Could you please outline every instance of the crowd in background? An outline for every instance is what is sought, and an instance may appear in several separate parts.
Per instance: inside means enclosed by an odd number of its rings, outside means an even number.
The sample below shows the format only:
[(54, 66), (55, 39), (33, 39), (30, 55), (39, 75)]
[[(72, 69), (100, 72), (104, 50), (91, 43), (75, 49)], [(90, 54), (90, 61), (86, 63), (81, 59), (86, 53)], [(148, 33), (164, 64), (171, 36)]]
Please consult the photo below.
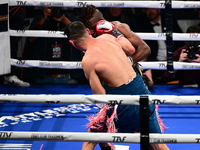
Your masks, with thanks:
[[(73, 21), (78, 20), (77, 16), (79, 12), (79, 8), (66, 8), (42, 7), (28, 6), (30, 7), (10, 7), (9, 15), (10, 17), (10, 29), (19, 30), (27, 29), (28, 30), (38, 30), (59, 31), (63, 31), (65, 27)], [(20, 38), (11, 37), (11, 58), (27, 60), (37, 60), (60, 61), (80, 61), (85, 54), (77, 50), (64, 38), (55, 38), (29, 37), (23, 40), (25, 44), (21, 47), (22, 51), (21, 55), (17, 54), (21, 45), (20, 42)], [(107, 21), (119, 21), (123, 23), (127, 23), (133, 32), (155, 33), (165, 33), (166, 29), (165, 22), (165, 9), (141, 8), (99, 8)], [(4, 84), (7, 85), (13, 80), (19, 82), (19, 84), (15, 86), (24, 87), (28, 87), (32, 84), (88, 84), (88, 82), (85, 78), (83, 71), (80, 69), (71, 70), (65, 69), (53, 69), (31, 68), (12, 68), (12, 73), (4, 76)], [(200, 20), (200, 10), (196, 9), (173, 9), (172, 13), (173, 15), (173, 33), (199, 33)], [(166, 61), (167, 57), (166, 52), (167, 46), (165, 41), (145, 40), (151, 49), (151, 54), (143, 61)], [(179, 48), (179, 52), (174, 59), (176, 61), (185, 62), (200, 62), (199, 53), (197, 49), (197, 58), (191, 59), (187, 59), (187, 50), (192, 46), (198, 46), (198, 42), (193, 45), (189, 44), (184, 41), (173, 41), (173, 49), (174, 53)], [(175, 72), (173, 78), (166, 76), (166, 70), (143, 70), (143, 73), (147, 75), (154, 84), (166, 84), (177, 79), (179, 81), (180, 75), (179, 71)], [(185, 75), (190, 75), (191, 80), (184, 81), (184, 79), (182, 79), (177, 83), (184, 84), (200, 84), (198, 77), (200, 74), (198, 70), (197, 71), (188, 73)], [(180, 25), (182, 20), (186, 22), (186, 28)], [(182, 53), (185, 54), (181, 60), (179, 58)], [(192, 30), (185, 30), (194, 25)], [(184, 70), (180, 73), (183, 74)], [(184, 52), (181, 52), (183, 48)]]

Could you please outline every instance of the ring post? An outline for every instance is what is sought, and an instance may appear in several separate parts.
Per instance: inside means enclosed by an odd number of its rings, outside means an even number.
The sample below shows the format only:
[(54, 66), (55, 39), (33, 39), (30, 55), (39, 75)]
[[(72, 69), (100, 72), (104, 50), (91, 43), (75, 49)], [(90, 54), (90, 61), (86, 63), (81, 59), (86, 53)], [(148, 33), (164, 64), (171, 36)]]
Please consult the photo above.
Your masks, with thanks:
[(172, 39), (173, 35), (172, 37), (173, 32), (171, 31), (173, 31), (172, 22), (173, 22), (172, 19), (172, 11), (171, 0), (165, 0), (165, 7), (166, 23), (166, 38), (167, 54), (167, 72), (168, 76), (173, 76), (174, 72), (173, 65), (173, 37)]
[(143, 150), (150, 150), (149, 135), (149, 101), (148, 96), (140, 96), (140, 133), (141, 131), (140, 138), (140, 149)]

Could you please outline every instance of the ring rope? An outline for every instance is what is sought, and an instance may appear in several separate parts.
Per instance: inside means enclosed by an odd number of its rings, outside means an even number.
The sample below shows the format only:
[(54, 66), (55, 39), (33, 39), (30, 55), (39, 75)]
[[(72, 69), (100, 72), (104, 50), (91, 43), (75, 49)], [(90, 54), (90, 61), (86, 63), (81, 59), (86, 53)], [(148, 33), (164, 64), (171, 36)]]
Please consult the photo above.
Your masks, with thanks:
[[(9, 30), (10, 34), (10, 36), (29, 37), (52, 37), (63, 38), (67, 38), (67, 36), (63, 34), (65, 33), (61, 31), (54, 31), (36, 30)], [(200, 39), (200, 34), (196, 33), (174, 33), (172, 34), (173, 38), (173, 41), (189, 41), (193, 40), (194, 41), (199, 41)], [(134, 32), (144, 40), (166, 40), (166, 33), (140, 33)]]
[[(50, 61), (32, 60), (23, 60), (11, 59), (11, 64), (12, 66), (29, 68), (33, 67), (42, 68), (49, 68), (66, 69), (82, 69), (81, 62), (65, 61)], [(151, 69), (162, 70), (166, 70), (167, 68), (167, 62), (165, 61), (158, 61), (156, 62), (139, 62), (140, 66), (141, 64), (141, 69)], [(198, 63), (177, 62), (173, 62), (174, 70), (200, 70), (200, 64)]]
[[(61, 5), (66, 3), (65, 2), (63, 3), (58, 2), (54, 3), (56, 2), (52, 2), (48, 3), (47, 1), (47, 3), (43, 3), (43, 7), (45, 5), (49, 6), (49, 4), (55, 4), (59, 6), (61, 3)], [(168, 142), (166, 141), (166, 137), (165, 140), (162, 142), (160, 143), (174, 143), (175, 140), (175, 143), (179, 143), (176, 140), (178, 139), (169, 139), (167, 140), (171, 142)], [(199, 139), (200, 138), (196, 138), (197, 135), (193, 135), (195, 136), (194, 140), (192, 136), (191, 134), (190, 138), (193, 142), (191, 143), (193, 143), (195, 138), (195, 143), (198, 143)], [(112, 3), (108, 4), (103, 2), (102, 1), (101, 5), (102, 6), (102, 4), (106, 4), (102, 7), (110, 7), (112, 6), (113, 7)], [(125, 7), (124, 2), (120, 3), (115, 2), (114, 7), (120, 7), (116, 5), (124, 5), (123, 7)], [(118, 142), (118, 140), (120, 138), (117, 138), (117, 141), (115, 139), (114, 141), (115, 137), (114, 136), (113, 134), (112, 138), (114, 137), (114, 139), (113, 140), (110, 141), (106, 139), (106, 141), (104, 142)], [(11, 132), (8, 134), (5, 133), (5, 132), (1, 132), (0, 131), (1, 135), (5, 136), (3, 135), (8, 135), (12, 136)], [(119, 140), (121, 143), (121, 141), (125, 142), (124, 139), (126, 138), (123, 133), (123, 137)], [(51, 135), (46, 135), (42, 136), (39, 136), (43, 138), (50, 137), (51, 141)], [(149, 141), (153, 142), (151, 141), (155, 141), (157, 140), (161, 141), (164, 139), (160, 139), (160, 136), (159, 139), (152, 139)], [(27, 3), (27, 1), (18, 1), (16, 2), (21, 2), (26, 5), (25, 3), (26, 3), (28, 4), (29, 2)], [(82, 2), (76, 2), (76, 4), (79, 4), (84, 5), (84, 3)], [(83, 138), (86, 139), (85, 137), (85, 133), (82, 134), (84, 134)], [(175, 135), (176, 134), (171, 135), (174, 137)], [(141, 4), (141, 1), (138, 2)], [(40, 1), (40, 5), (42, 4)], [(148, 8), (151, 6), (147, 6)], [(120, 103), (123, 101), (119, 101)], [(42, 140), (41, 138), (38, 140)], [(162, 101), (159, 100), (161, 103)], [(35, 2), (34, 6), (36, 4)], [(109, 6), (110, 4), (112, 5), (110, 6)], [(138, 6), (134, 7), (137, 8), (137, 7)], [(165, 135), (164, 135), (165, 137), (167, 136)], [(139, 137), (136, 138), (139, 139)], [(130, 3), (129, 6), (130, 8)], [(97, 4), (96, 6), (98, 7)], [(173, 7), (174, 9), (174, 4)], [(96, 138), (96, 133), (95, 136)], [(151, 134), (150, 137), (151, 139)], [(158, 99), (156, 100), (158, 101)], [(114, 102), (116, 102), (115, 100)], [(164, 100), (163, 102), (165, 102)], [(80, 138), (79, 136), (78, 138)], [(18, 137), (17, 139), (19, 139)], [(186, 143), (188, 143), (187, 141)], [(194, 7), (194, 4), (193, 5)], [(196, 5), (195, 6), (196, 8)], [(182, 138), (182, 135), (181, 136)], [(57, 139), (57, 136), (56, 137)], [(10, 140), (10, 137), (9, 138)], [(131, 138), (132, 140), (132, 137)], [(104, 139), (105, 141), (105, 138)]]
[[(60, 95), (47, 95), (43, 94), (37, 95), (25, 95), (19, 94), (13, 95), (1, 94), (0, 97), (0, 103), (14, 103), (18, 102), (27, 103), (53, 103), (51, 104), (60, 103), (64, 103), (62, 104), (69, 103), (80, 103), (85, 104), (106, 103), (115, 104), (130, 105), (140, 105), (140, 102), (139, 102), (141, 95), (84, 95), (80, 94), (72, 95), (64, 95), (66, 94)], [(185, 96), (165, 95), (148, 95), (149, 102), (149, 106), (151, 104), (162, 104), (191, 105), (200, 105), (200, 96)]]
[[(18, 5), (25, 6), (48, 6), (67, 7), (72, 7), (74, 8), (81, 7), (87, 4), (92, 4), (96, 6), (97, 7), (114, 7), (133, 8), (160, 8), (164, 9), (165, 7), (165, 1), (69, 1), (71, 0), (65, 1), (66, 0), (61, 1), (47, 0), (48, 1), (35, 0), (19, 1), (13, 0), (9, 0), (9, 6), (20, 6)], [(183, 1), (172, 1), (172, 8), (186, 9), (191, 8), (198, 8), (200, 7), (200, 3), (199, 2)]]
[[(0, 139), (3, 140), (33, 140), (58, 141), (79, 141), (98, 142), (104, 142), (125, 143), (140, 143), (140, 133), (93, 133), (73, 132), (20, 132), (6, 131), (2, 131), (4, 132), (0, 132)], [(200, 135), (200, 134), (188, 134), (185, 136), (186, 134), (156, 134), (150, 133), (150, 143), (199, 143)]]

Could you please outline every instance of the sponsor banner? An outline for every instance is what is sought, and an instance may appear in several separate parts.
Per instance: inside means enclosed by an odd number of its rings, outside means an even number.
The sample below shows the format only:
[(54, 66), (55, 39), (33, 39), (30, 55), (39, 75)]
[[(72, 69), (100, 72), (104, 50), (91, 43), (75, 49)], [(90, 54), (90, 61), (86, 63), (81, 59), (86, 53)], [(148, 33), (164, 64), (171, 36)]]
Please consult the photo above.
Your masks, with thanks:
[[(68, 37), (64, 35), (64, 32), (60, 31), (53, 31), (37, 30), (31, 31), (33, 30), (9, 30), (11, 36), (27, 37), (31, 36), (32, 37), (53, 37), (62, 38), (66, 38)], [(188, 33), (172, 33), (173, 41), (199, 41), (200, 39), (200, 35), (197, 33), (190, 34)], [(140, 33), (134, 32), (144, 40), (161, 40), (165, 41), (166, 39), (166, 33)]]
[[(17, 132), (7, 131), (3, 132), (4, 131), (0, 132), (0, 139), (5, 139), (14, 140), (18, 139), (19, 140), (35, 140), (56, 141), (79, 141), (98, 142), (104, 142), (125, 143), (140, 143), (140, 134), (138, 133), (95, 133), (75, 132), (25, 132)], [(186, 134), (151, 134), (150, 132), (150, 143), (174, 143), (172, 144), (179, 143), (199, 143), (200, 139), (200, 134), (187, 134), (187, 137)]]
[(200, 39), (200, 34), (196, 33), (173, 33), (173, 40), (176, 41), (199, 41)]
[[(30, 60), (23, 60), (11, 59), (11, 65), (13, 66), (29, 68), (33, 67), (42, 68), (50, 68), (67, 69), (82, 69), (82, 67), (81, 62), (77, 62), (65, 61), (66, 62), (58, 61), (48, 61)], [(165, 61), (158, 61), (156, 62), (139, 62), (140, 66), (141, 64), (141, 69), (151, 69), (162, 70), (166, 70), (167, 68), (167, 62)], [(200, 70), (200, 64), (198, 63), (177, 62), (176, 62), (173, 62), (173, 66), (175, 70)]]
[(67, 69), (82, 69), (82, 67), (81, 62), (77, 62), (67, 61), (69, 62), (63, 61), (46, 61), (30, 60), (23, 60), (11, 59), (11, 65), (19, 67), (24, 67), (29, 68), (33, 67), (42, 68), (50, 68)]
[(184, 9), (185, 7), (185, 9), (192, 8), (199, 8), (200, 7), (200, 3), (196, 1), (180, 1), (182, 2), (173, 1), (172, 4), (172, 8), (178, 8), (182, 9), (180, 8)]
[(64, 104), (68, 103), (79, 104), (90, 104), (101, 103), (120, 104), (128, 104), (139, 105), (139, 101), (140, 95), (98, 95), (83, 95), (79, 94), (73, 95), (67, 94), (69, 95), (47, 95), (43, 94), (37, 95), (27, 95), (29, 94), (23, 95), (19, 94), (13, 95), (2, 94), (4, 95), (0, 95), (0, 102), (7, 103), (23, 102), (28, 103), (42, 103), (59, 104), (57, 103)]
[(174, 139), (166, 138), (161, 139), (157, 138), (152, 138), (151, 140), (150, 138), (150, 143), (177, 143), (177, 139), (173, 138)]
[[(165, 7), (165, 1), (81, 1), (71, 0), (65, 1), (61, 0), (56, 2), (52, 0), (46, 0), (48, 1), (41, 0), (37, 0), (27, 1), (23, 0), (19, 1), (14, 0), (10, 0), (9, 3), (10, 6), (57, 6), (64, 7), (62, 6), (69, 7), (80, 7), (84, 6), (88, 4), (92, 4), (96, 6), (97, 7), (118, 7), (137, 8), (160, 8), (164, 9)], [(172, 8), (188, 9), (189, 8), (198, 8), (200, 7), (200, 3), (197, 1), (198, 2), (186, 1), (172, 1)], [(2, 0), (4, 1), (6, 0)]]
[(36, 140), (41, 140), (39, 139), (48, 140), (57, 140), (61, 141), (65, 139), (65, 137), (61, 134), (53, 135), (55, 134), (39, 134), (35, 133), (37, 134), (32, 134), (31, 137), (31, 139)]
[(163, 1), (71, 1), (73, 0), (65, 1), (58, 1), (56, 2), (52, 0), (46, 0), (48, 1), (41, 0), (37, 0), (27, 1), (21, 0), (23, 1), (10, 0), (9, 3), (10, 6), (49, 6), (66, 7), (75, 7), (75, 8), (84, 6), (88, 4), (92, 4), (96, 6), (97, 7), (123, 7), (132, 8), (130, 7), (139, 8), (150, 8), (148, 7), (155, 8), (164, 8), (165, 6), (165, 2)]
[(150, 143), (174, 143), (172, 144), (179, 143), (199, 143), (200, 135), (198, 134), (159, 134), (161, 135), (154, 134), (150, 134)]
[[(166, 70), (167, 68), (167, 62), (165, 61), (159, 61), (155, 62), (139, 62), (141, 65), (141, 69), (151, 69), (162, 70)], [(200, 65), (199, 63), (195, 63), (179, 62), (173, 62), (174, 71), (175, 70), (200, 70)]]
[(11, 36), (27, 37), (31, 36), (32, 37), (53, 37), (62, 38), (66, 38), (68, 37), (64, 35), (64, 32), (60, 31), (54, 31), (48, 30), (50, 31), (40, 30), (33, 30), (35, 31), (31, 30), (9, 30)]
[(121, 133), (94, 133), (76, 132), (29, 132), (19, 132), (3, 131), (1, 132), (0, 133), (0, 139), (5, 139), (14, 140), (18, 139), (19, 140), (36, 140), (55, 141), (82, 141), (101, 142), (107, 142), (126, 143), (139, 143), (140, 141), (140, 137), (139, 139), (140, 134), (136, 133), (137, 134), (125, 134), (125, 135)]
[(165, 95), (149, 95), (149, 100), (152, 105), (152, 103), (155, 104), (175, 104), (188, 105), (192, 104), (193, 105), (197, 104), (195, 105), (200, 105), (200, 96), (181, 96)]
[[(69, 103), (73, 103), (73, 104), (77, 103), (88, 104), (107, 103), (111, 104), (134, 105), (139, 105), (140, 95), (34, 95), (7, 95), (3, 94), (5, 95), (0, 95), (0, 102), (5, 103), (23, 102), (26, 103), (46, 103), (55, 104), (62, 103), (64, 104)], [(193, 104), (199, 105), (200, 100), (200, 96), (183, 96), (163, 95), (148, 95), (149, 100), (149, 104), (180, 104), (195, 105)]]

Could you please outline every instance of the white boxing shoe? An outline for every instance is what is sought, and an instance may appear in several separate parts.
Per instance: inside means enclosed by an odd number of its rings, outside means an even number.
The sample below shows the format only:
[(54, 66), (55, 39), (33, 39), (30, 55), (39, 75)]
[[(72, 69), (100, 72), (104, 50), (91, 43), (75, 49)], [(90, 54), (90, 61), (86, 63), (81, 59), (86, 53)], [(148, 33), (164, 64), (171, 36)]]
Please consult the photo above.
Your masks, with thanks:
[(30, 84), (26, 82), (24, 82), (21, 80), (16, 77), (18, 76), (12, 75), (10, 76), (4, 76), (4, 85), (6, 86), (10, 86), (21, 87), (25, 88), (30, 86)]

